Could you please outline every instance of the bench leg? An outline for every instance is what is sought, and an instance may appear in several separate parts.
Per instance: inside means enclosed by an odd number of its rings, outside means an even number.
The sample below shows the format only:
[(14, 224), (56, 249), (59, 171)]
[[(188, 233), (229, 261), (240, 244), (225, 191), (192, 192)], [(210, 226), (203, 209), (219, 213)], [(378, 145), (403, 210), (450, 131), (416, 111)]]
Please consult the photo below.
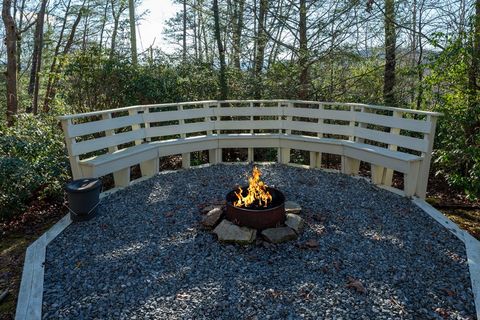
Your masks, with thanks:
[(322, 153), (318, 152), (315, 154), (317, 154), (316, 158), (315, 167), (317, 168), (321, 168), (322, 166)]
[(371, 165), (371, 180), (373, 184), (378, 185), (382, 184), (384, 177), (385, 168), (384, 167), (372, 164)]
[(190, 168), (191, 158), (191, 157), (190, 153), (182, 153), (182, 168), (186, 169)]
[(210, 164), (214, 164), (221, 163), (222, 161), (222, 149), (210, 149), (209, 152), (209, 162)]
[(212, 164), (216, 164), (217, 162), (217, 149), (210, 149), (209, 151), (208, 149), (209, 157), (209, 163)]
[(279, 158), (278, 161), (279, 163), (288, 164), (290, 161), (290, 149), (288, 148), (279, 148), (278, 157)]
[(126, 168), (119, 171), (117, 171), (113, 173), (115, 186), (118, 187), (125, 187), (129, 185), (130, 181), (130, 168)]
[(349, 175), (357, 175), (359, 170), (360, 164), (360, 160), (344, 156), (343, 155), (341, 159), (342, 161), (342, 173)]
[(247, 161), (250, 162), (254, 162), (254, 148), (248, 148), (248, 149), (247, 153), (248, 151)]
[(410, 168), (408, 173), (404, 173), (404, 190), (405, 196), (411, 197), (415, 194), (417, 186), (419, 172), (419, 168), (420, 162), (413, 162), (410, 164)]
[(140, 163), (141, 172), (142, 176), (152, 176), (158, 173), (159, 171), (159, 162), (158, 158)]
[(389, 168), (385, 169), (385, 172), (383, 184), (387, 186), (391, 186), (392, 185), (393, 175), (393, 169), (387, 169)]
[(309, 152), (310, 159), (309, 163), (309, 167), (311, 168), (315, 168), (317, 163), (317, 157), (318, 153), (316, 152)]

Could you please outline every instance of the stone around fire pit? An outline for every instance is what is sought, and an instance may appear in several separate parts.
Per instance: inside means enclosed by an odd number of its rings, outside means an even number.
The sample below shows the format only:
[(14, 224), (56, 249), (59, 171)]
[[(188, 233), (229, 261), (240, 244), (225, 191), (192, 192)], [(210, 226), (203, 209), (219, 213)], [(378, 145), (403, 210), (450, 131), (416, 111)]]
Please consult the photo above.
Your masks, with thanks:
[(304, 227), (304, 220), (298, 215), (290, 213), (288, 213), (287, 216), (285, 223), (286, 225), (287, 226), (294, 230), (297, 234), (300, 234), (302, 231)]
[(286, 201), (285, 204), (285, 211), (287, 214), (290, 213), (294, 214), (298, 214), (300, 213), (302, 209), (300, 205), (298, 203), (291, 201)]
[(241, 244), (249, 244), (254, 242), (256, 238), (256, 230), (251, 229), (244, 227), (240, 227), (236, 225), (225, 219), (212, 231), (218, 236), (219, 241), (225, 242), (229, 242)]
[(214, 227), (220, 220), (224, 211), (220, 208), (215, 208), (211, 210), (202, 218), (202, 224), (205, 228), (210, 229)]
[(261, 234), (270, 242), (273, 243), (280, 243), (296, 239), (297, 235), (294, 230), (288, 227), (278, 227), (276, 228), (271, 228), (263, 230)]

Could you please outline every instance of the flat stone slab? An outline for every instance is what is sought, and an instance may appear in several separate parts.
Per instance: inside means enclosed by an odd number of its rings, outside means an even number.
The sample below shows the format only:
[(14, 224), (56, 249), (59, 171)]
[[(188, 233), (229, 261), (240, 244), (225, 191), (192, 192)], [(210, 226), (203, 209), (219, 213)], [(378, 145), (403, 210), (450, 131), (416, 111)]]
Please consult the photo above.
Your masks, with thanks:
[(285, 224), (292, 229), (298, 234), (300, 234), (303, 230), (305, 224), (303, 219), (298, 215), (290, 213), (289, 212), (286, 216), (286, 219)]
[(296, 232), (292, 229), (288, 227), (280, 227), (276, 228), (271, 228), (263, 230), (261, 234), (270, 242), (273, 243), (279, 243), (286, 242), (292, 240), (296, 240), (297, 236)]
[(224, 211), (220, 208), (215, 208), (211, 210), (202, 218), (202, 224), (205, 228), (210, 229), (212, 228), (218, 223), (222, 216), (223, 212)]
[(244, 227), (240, 227), (225, 219), (212, 231), (218, 236), (218, 240), (224, 242), (228, 242), (242, 244), (249, 244), (254, 242), (256, 238), (256, 230)]
[(298, 203), (291, 201), (286, 201), (285, 204), (285, 209), (286, 213), (291, 213), (296, 214), (300, 213), (302, 209), (300, 205)]

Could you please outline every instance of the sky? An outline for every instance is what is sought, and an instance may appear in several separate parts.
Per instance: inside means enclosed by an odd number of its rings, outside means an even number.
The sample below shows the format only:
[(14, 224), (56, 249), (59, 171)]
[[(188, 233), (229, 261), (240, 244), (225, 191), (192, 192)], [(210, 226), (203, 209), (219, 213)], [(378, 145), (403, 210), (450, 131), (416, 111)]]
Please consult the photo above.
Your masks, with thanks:
[(165, 26), (165, 21), (174, 16), (178, 11), (182, 10), (181, 5), (173, 4), (171, 0), (143, 0), (141, 4), (137, 9), (137, 13), (149, 11), (140, 22), (137, 28), (138, 37), (137, 44), (139, 52), (143, 51), (153, 43), (155, 47), (161, 48), (164, 52), (170, 52), (173, 50), (172, 46), (168, 44), (168, 42), (163, 39), (164, 37), (162, 33)]

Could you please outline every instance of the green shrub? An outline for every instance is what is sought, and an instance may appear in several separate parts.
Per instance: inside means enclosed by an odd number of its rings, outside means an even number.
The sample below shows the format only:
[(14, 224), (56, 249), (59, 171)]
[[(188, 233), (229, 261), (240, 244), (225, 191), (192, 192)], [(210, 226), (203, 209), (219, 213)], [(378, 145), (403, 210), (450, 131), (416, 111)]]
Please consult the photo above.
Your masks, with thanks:
[(62, 189), (64, 184), (69, 178), (69, 169), (63, 143), (63, 135), (54, 118), (48, 117), (37, 117), (30, 115), (22, 115), (17, 118), (16, 126), (9, 128), (0, 128), (0, 221), (9, 218), (22, 212), (32, 199), (58, 198), (62, 196)]

